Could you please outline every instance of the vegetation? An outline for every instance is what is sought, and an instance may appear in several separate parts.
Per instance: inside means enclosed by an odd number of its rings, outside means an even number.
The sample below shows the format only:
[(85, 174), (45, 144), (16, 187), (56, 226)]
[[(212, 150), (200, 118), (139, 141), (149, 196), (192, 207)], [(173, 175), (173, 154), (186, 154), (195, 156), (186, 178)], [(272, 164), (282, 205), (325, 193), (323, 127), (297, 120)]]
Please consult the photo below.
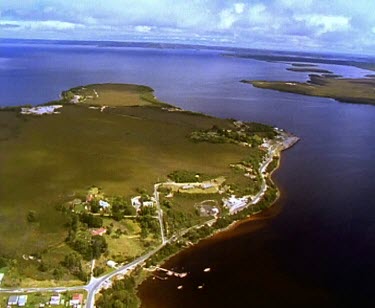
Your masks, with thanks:
[(152, 88), (146, 86), (129, 84), (93, 84), (82, 87), (78, 87), (62, 92), (62, 98), (65, 103), (73, 102), (76, 95), (78, 99), (76, 103), (83, 103), (95, 106), (138, 106), (146, 106), (150, 105), (165, 106), (170, 106), (158, 100), (154, 97)]
[(268, 126), (257, 123), (242, 123), (234, 129), (224, 129), (214, 126), (207, 130), (195, 131), (189, 137), (195, 142), (199, 142), (222, 143), (247, 144), (253, 147), (259, 146), (262, 142), (262, 138), (272, 139), (276, 134), (274, 130)]
[(95, 303), (96, 307), (101, 308), (114, 308), (112, 307), (121, 308), (138, 308), (140, 305), (140, 301), (136, 293), (136, 289), (138, 285), (142, 279), (142, 269), (136, 269), (131, 276), (127, 276), (120, 280), (115, 280), (111, 288), (107, 289), (101, 291), (99, 296)]
[(198, 182), (202, 180), (201, 177), (201, 175), (197, 172), (190, 171), (184, 170), (176, 170), (171, 173), (167, 176), (173, 181), (179, 183), (187, 183)]
[[(70, 269), (64, 265), (65, 257), (73, 252), (80, 254), (83, 272), (87, 272), (87, 261), (98, 256), (103, 267), (105, 257), (133, 258), (153, 244), (160, 230), (155, 214), (149, 209), (142, 209), (137, 218), (130, 220), (123, 217), (136, 215), (135, 210), (129, 203), (131, 197), (139, 195), (138, 187), (144, 187), (146, 191), (151, 192), (155, 183), (165, 181), (170, 174), (181, 180), (191, 179), (192, 174), (198, 172), (201, 180), (206, 176), (220, 175), (244, 187), (250, 183), (243, 175), (228, 166), (254, 156), (256, 147), (244, 147), (232, 142), (221, 143), (193, 142), (189, 137), (193, 132), (208, 131), (214, 128), (231, 138), (240, 140), (242, 133), (251, 134), (257, 145), (262, 138), (276, 134), (271, 127), (248, 122), (245, 126), (232, 120), (225, 120), (187, 112), (176, 112), (165, 110), (164, 105), (150, 102), (153, 96), (151, 88), (126, 85), (93, 85), (72, 89), (65, 93), (60, 114), (34, 117), (20, 114), (18, 108), (0, 111), (0, 195), (0, 204), (3, 219), (0, 225), (0, 232), (8, 235), (0, 238), (0, 255), (10, 263), (9, 284), (26, 283), (27, 279), (36, 278), (45, 281), (56, 279), (74, 279), (73, 275), (78, 275), (79, 271)], [(176, 195), (165, 215), (170, 230), (182, 228), (190, 223), (203, 221), (194, 208), (194, 201)], [(102, 210), (98, 205), (99, 197), (91, 202), (86, 202), (86, 191), (82, 188), (91, 187), (93, 183), (109, 194), (104, 198), (112, 205), (110, 210)], [(90, 229), (104, 226), (109, 232), (101, 237), (91, 235)], [(86, 96), (86, 100), (76, 104), (68, 103), (73, 94)], [(112, 107), (103, 111), (87, 108), (101, 104)], [(41, 262), (23, 259), (23, 255), (38, 255)], [(94, 95), (94, 89), (100, 98), (87, 98)], [(239, 132), (227, 135), (227, 130)], [(131, 232), (128, 226), (133, 226), (136, 230)], [(130, 249), (130, 254), (123, 250)]]
[(291, 68), (286, 68), (288, 71), (301, 72), (315, 73), (319, 73), (332, 74), (332, 72), (328, 70), (319, 68), (309, 67), (289, 67)]
[(293, 62), (295, 67), (295, 64), (299, 63), (308, 64), (331, 64), (347, 66), (352, 66), (364, 69), (375, 71), (375, 62), (362, 61), (346, 60), (329, 58), (317, 57), (309, 57), (294, 55), (279, 55), (273, 54), (275, 55), (267, 54), (230, 54), (229, 56), (244, 58), (256, 59), (257, 60), (264, 61)]
[(251, 84), (255, 87), (299, 94), (332, 98), (342, 102), (368, 104), (375, 105), (375, 95), (374, 91), (375, 83), (375, 79), (369, 78), (347, 79), (349, 78), (335, 78), (331, 76), (310, 75), (310, 79), (307, 83), (295, 82), (273, 81), (242, 81), (242, 82)]

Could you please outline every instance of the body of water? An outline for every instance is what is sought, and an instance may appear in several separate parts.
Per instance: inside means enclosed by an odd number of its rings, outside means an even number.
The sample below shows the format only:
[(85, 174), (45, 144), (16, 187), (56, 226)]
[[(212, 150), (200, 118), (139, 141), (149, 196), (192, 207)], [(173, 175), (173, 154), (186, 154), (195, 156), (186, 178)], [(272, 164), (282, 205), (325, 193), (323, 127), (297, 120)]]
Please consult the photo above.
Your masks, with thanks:
[[(283, 194), (275, 206), (255, 220), (243, 223), (232, 229), (181, 253), (167, 262), (165, 266), (190, 272), (186, 279), (149, 280), (141, 286), (140, 293), (145, 307), (251, 307), (268, 307), (272, 305), (307, 306), (311, 305), (337, 307), (367, 305), (375, 304), (375, 159), (375, 106), (338, 103), (330, 99), (311, 97), (254, 88), (238, 81), (245, 79), (286, 80), (305, 81), (309, 74), (286, 71), (287, 64), (263, 62), (222, 56), (216, 51), (78, 47), (42, 45), (0, 45), (0, 105), (36, 104), (56, 99), (61, 91), (71, 87), (90, 83), (113, 82), (145, 84), (153, 87), (159, 99), (183, 108), (222, 117), (261, 122), (281, 127), (301, 137), (301, 141), (292, 149), (283, 154), (281, 167), (274, 177)], [(331, 65), (328, 69), (348, 77), (361, 77), (369, 72), (357, 68)], [(204, 273), (204, 267), (212, 267), (212, 272)], [(184, 286), (182, 290), (177, 289), (178, 284)]]

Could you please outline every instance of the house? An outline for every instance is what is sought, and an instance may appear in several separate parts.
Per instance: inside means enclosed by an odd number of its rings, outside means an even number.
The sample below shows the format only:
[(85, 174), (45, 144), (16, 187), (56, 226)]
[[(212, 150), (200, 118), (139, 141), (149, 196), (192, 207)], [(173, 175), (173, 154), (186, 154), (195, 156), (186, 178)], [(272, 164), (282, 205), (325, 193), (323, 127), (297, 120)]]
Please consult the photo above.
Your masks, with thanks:
[(213, 187), (215, 186), (211, 183), (203, 183), (202, 186), (203, 189), (208, 189)]
[(82, 305), (83, 299), (83, 294), (73, 294), (72, 298), (69, 303), (70, 303), (71, 306), (75, 306)]
[(8, 302), (8, 306), (17, 305), (19, 297), (20, 296), (14, 295), (13, 295), (9, 297)]
[(142, 202), (142, 205), (146, 207), (151, 207), (155, 204), (154, 203), (153, 201), (146, 201)]
[(108, 209), (110, 206), (111, 205), (107, 202), (103, 200), (99, 200), (99, 206), (103, 209)]
[(233, 195), (230, 198), (226, 199), (223, 200), (224, 206), (228, 208), (230, 213), (232, 213), (241, 208), (246, 206), (248, 199), (247, 197), (237, 198)]
[(95, 229), (91, 230), (92, 237), (93, 236), (100, 236), (104, 235), (107, 231), (107, 229), (102, 227), (98, 229)]
[(60, 303), (61, 295), (59, 294), (53, 294), (55, 295), (51, 296), (50, 301), (50, 305), (60, 305)]
[(191, 185), (190, 184), (182, 186), (182, 189), (185, 190), (193, 189), (194, 187), (194, 185)]
[(108, 260), (106, 264), (108, 264), (106, 265), (112, 268), (116, 268), (117, 264), (115, 261), (109, 260)]
[(138, 211), (142, 205), (141, 200), (141, 196), (137, 196), (132, 198), (131, 199), (131, 205)]
[(18, 306), (20, 307), (24, 307), (26, 305), (28, 296), (26, 295), (20, 295), (18, 299)]
[(1, 283), (4, 277), (4, 274), (2, 273), (0, 273), (0, 286), (1, 284)]

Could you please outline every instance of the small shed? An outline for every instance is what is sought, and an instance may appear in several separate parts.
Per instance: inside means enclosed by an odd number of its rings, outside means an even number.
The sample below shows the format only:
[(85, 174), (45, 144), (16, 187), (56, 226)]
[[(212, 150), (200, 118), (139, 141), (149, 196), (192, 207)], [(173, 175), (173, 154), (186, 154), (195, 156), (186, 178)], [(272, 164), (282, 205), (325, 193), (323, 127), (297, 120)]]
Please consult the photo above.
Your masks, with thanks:
[(18, 301), (18, 306), (20, 307), (24, 307), (26, 305), (28, 297), (27, 295), (20, 295)]
[(20, 296), (14, 295), (13, 295), (9, 297), (8, 302), (8, 306), (17, 305), (19, 297)]

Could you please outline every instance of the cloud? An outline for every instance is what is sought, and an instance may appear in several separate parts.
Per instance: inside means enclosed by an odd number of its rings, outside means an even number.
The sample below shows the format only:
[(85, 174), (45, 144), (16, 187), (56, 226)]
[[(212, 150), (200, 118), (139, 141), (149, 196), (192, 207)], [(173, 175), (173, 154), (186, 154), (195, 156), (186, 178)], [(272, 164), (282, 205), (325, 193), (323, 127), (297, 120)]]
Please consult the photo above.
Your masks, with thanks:
[(240, 14), (242, 14), (243, 13), (245, 8), (245, 4), (243, 3), (235, 3), (234, 5), (234, 9), (235, 13)]
[(350, 22), (350, 18), (343, 16), (328, 15), (314, 14), (309, 14), (305, 15), (299, 15), (295, 16), (295, 20), (304, 22), (307, 26), (315, 29), (318, 36), (326, 33), (333, 32), (337, 32), (346, 31), (351, 28)]
[(359, 46), (370, 49), (374, 45), (375, 1), (365, 0), (348, 1), (348, 0), (239, 0), (232, 1), (220, 0), (105, 0), (85, 0), (77, 1), (55, 0), (0, 0), (0, 18), (1, 36), (6, 37), (90, 39), (123, 40), (141, 39), (159, 41), (170, 41), (203, 42), (207, 44), (226, 43), (243, 47), (278, 46), (283, 49), (306, 48), (337, 48), (350, 50)]
[(146, 33), (150, 32), (152, 28), (150, 26), (138, 25), (139, 26), (135, 26), (134, 29), (135, 31), (139, 32)]

